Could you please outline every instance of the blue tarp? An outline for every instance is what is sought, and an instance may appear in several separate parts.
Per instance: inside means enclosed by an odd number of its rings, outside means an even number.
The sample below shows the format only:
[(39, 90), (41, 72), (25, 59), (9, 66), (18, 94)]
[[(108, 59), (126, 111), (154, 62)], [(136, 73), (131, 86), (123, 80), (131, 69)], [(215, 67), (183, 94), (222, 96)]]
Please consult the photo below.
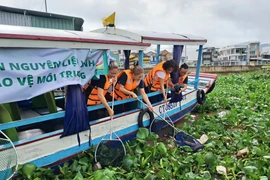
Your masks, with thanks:
[(187, 134), (183, 132), (178, 132), (175, 136), (175, 138), (177, 142), (180, 146), (188, 146), (195, 152), (200, 149), (204, 148), (204, 145), (199, 142), (198, 140)]
[(77, 134), (78, 142), (80, 147), (80, 141), (79, 132), (87, 130), (89, 130), (89, 146), (91, 138), (90, 134), (91, 132), (89, 123), (87, 107), (85, 102), (85, 98), (82, 92), (81, 87), (80, 85), (69, 85), (67, 91), (67, 98), (65, 115), (64, 120), (64, 127), (62, 136), (60, 138), (70, 135)]
[(182, 100), (182, 92), (179, 94), (178, 94), (174, 91), (172, 91), (171, 96), (170, 103), (178, 102)]

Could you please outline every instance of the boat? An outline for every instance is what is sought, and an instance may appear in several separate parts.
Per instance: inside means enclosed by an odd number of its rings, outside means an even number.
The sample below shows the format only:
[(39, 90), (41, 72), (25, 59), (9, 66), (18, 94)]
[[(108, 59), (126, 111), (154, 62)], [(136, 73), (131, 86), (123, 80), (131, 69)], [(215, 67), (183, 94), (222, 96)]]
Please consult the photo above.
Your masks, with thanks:
[[(181, 46), (190, 45), (195, 45), (199, 46), (198, 60), (196, 72), (189, 75), (189, 81), (187, 90), (183, 94), (183, 99), (181, 102), (171, 103), (166, 105), (162, 102), (153, 103), (154, 111), (160, 114), (167, 113), (175, 123), (180, 120), (188, 113), (192, 111), (198, 103), (203, 104), (205, 101), (205, 94), (213, 89), (217, 76), (204, 73), (200, 75), (200, 69), (202, 49), (207, 40), (197, 36), (168, 33), (161, 33), (141, 31), (130, 31), (112, 28), (100, 29), (94, 30), (90, 32), (83, 32), (14, 26), (0, 25), (0, 104), (5, 104), (5, 107), (10, 116), (10, 120), (6, 120), (6, 122), (0, 122), (0, 130), (4, 130), (8, 131), (13, 128), (18, 132), (18, 136), (13, 141), (18, 154), (18, 164), (32, 163), (39, 167), (47, 167), (59, 164), (90, 148), (89, 143), (89, 136), (91, 136), (91, 146), (98, 144), (102, 137), (107, 134), (110, 124), (109, 122), (110, 118), (106, 117), (90, 121), (91, 135), (88, 130), (79, 132), (80, 142), (79, 146), (77, 134), (62, 137), (65, 112), (65, 96), (54, 97), (52, 90), (75, 84), (79, 84), (83, 86), (92, 78), (101, 74), (105, 74), (108, 61), (108, 50), (139, 50), (139, 64), (143, 67), (143, 51), (152, 45), (156, 44), (159, 52), (160, 44), (173, 45), (175, 51), (180, 50)], [(138, 102), (138, 106), (131, 111), (115, 114), (113, 120), (113, 131), (124, 141), (134, 138), (139, 128), (149, 126), (151, 116), (156, 117), (149, 112), (144, 110), (142, 104)], [(75, 68), (75, 71), (85, 72), (83, 68), (92, 63), (87, 62), (87, 58), (103, 59), (104, 66), (104, 70), (96, 70), (92, 68), (90, 75), (76, 72), (72, 80), (65, 80), (51, 85), (49, 79), (43, 74), (36, 75), (36, 67), (31, 67), (25, 64), (28, 59), (35, 58), (32, 62), (42, 63), (49, 63), (46, 58), (51, 57), (50, 61), (53, 62), (51, 67), (47, 64), (47, 74), (51, 73), (53, 80), (55, 72), (62, 72), (67, 71), (66, 65), (70, 68), (74, 67), (80, 62), (79, 57), (83, 59), (81, 66)], [(86, 110), (91, 111), (104, 108), (103, 104), (95, 106), (88, 106)], [(115, 101), (115, 105), (136, 101), (132, 98), (119, 101)], [(21, 86), (14, 88), (10, 85), (11, 80), (18, 81)], [(39, 81), (28, 81), (30, 77), (39, 78)], [(149, 97), (160, 94), (160, 92), (148, 93)], [(61, 76), (68, 79), (67, 73)], [(178, 57), (173, 57), (176, 59), (181, 57), (178, 52)], [(62, 65), (57, 66), (58, 60)], [(39, 69), (44, 70), (40, 64)], [(82, 76), (88, 77), (83, 80)], [(71, 57), (76, 55), (75, 59)], [(17, 62), (13, 62), (14, 58)], [(100, 55), (95, 56), (95, 53)]]

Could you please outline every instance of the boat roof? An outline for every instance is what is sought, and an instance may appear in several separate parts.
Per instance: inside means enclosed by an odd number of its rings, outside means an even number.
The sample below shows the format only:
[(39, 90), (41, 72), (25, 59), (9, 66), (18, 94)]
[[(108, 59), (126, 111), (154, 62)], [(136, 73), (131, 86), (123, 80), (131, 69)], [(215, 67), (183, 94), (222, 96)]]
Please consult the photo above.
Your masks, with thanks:
[(92, 32), (97, 32), (105, 34), (112, 34), (119, 35), (130, 38), (143, 43), (147, 43), (165, 45), (202, 45), (206, 43), (207, 41), (208, 40), (202, 37), (188, 34), (167, 33), (154, 32), (154, 31), (134, 30), (129, 30), (109, 28), (105, 29), (106, 28), (101, 28), (91, 31)]
[(6, 47), (43, 48), (72, 48), (95, 49), (100, 49), (123, 50), (127, 49), (134, 50), (144, 50), (152, 44), (149, 43), (143, 43), (139, 41), (125, 37), (116, 35), (105, 34), (93, 32), (72, 31), (68, 30), (60, 30), (43, 28), (27, 27), (20, 26), (0, 25), (0, 47)]
[(50, 18), (61, 19), (65, 19), (74, 21), (75, 29), (76, 30), (80, 30), (84, 22), (84, 20), (82, 18), (78, 17), (63, 15), (51, 13), (39, 11), (30, 10), (26, 9), (15, 8), (6, 6), (1, 6), (0, 4), (0, 11), (9, 13), (18, 14), (33, 16), (37, 17)]

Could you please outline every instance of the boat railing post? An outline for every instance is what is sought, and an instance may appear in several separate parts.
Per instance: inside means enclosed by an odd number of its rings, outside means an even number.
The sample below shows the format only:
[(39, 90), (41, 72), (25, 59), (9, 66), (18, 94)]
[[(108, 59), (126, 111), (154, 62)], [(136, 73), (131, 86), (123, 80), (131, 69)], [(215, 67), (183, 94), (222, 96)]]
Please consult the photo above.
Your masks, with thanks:
[(160, 52), (160, 44), (157, 45), (156, 56), (156, 64), (160, 63), (159, 62)]
[[(182, 45), (174, 45), (173, 48), (173, 60), (177, 63), (178, 67), (178, 69), (181, 63), (181, 58), (184, 46)], [(174, 76), (173, 74), (173, 78), (172, 80), (173, 84), (177, 83), (179, 77), (179, 73), (175, 72), (173, 72)]]
[[(143, 68), (144, 63), (143, 62), (144, 58), (144, 54), (143, 50), (139, 50), (139, 65)], [(141, 108), (139, 109), (143, 108), (143, 107), (142, 103), (138, 101), (138, 108)], [(138, 95), (140, 95), (140, 91), (138, 91)]]
[(202, 53), (203, 45), (201, 45), (199, 46), (198, 57), (196, 71), (195, 79), (194, 88), (197, 89), (198, 89), (199, 78), (200, 70), (202, 55)]
[(144, 55), (143, 50), (139, 50), (139, 64), (143, 69), (143, 63)]

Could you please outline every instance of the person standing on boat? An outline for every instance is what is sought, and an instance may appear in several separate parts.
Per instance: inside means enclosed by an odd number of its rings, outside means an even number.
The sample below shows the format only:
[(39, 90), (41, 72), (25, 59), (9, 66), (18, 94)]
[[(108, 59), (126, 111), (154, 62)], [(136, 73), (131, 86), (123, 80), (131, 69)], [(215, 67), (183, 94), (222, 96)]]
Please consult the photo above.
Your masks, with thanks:
[[(177, 82), (179, 85), (183, 85), (183, 87), (180, 91), (176, 92), (179, 94), (187, 89), (188, 79), (188, 66), (185, 62), (184, 64), (182, 64), (178, 70), (178, 72), (177, 72), (179, 76)], [(172, 87), (174, 87), (174, 85), (172, 84), (169, 85)], [(173, 74), (175, 73), (171, 73), (171, 77), (173, 77)]]
[[(90, 85), (94, 88), (93, 89), (90, 94), (87, 101), (87, 105), (88, 105), (92, 106), (102, 104), (104, 105), (108, 113), (111, 117), (114, 115), (114, 112), (110, 106), (109, 106), (107, 101), (111, 101), (112, 100), (110, 95), (112, 92), (113, 86), (114, 86), (116, 82), (116, 78), (118, 73), (118, 69), (119, 69), (117, 64), (115, 61), (111, 61), (109, 65), (109, 70), (107, 75), (100, 75), (100, 78), (97, 80), (92, 80)], [(102, 117), (96, 117), (97, 113), (98, 115), (99, 113), (104, 115), (104, 109), (102, 112), (102, 110), (98, 112), (92, 111), (93, 112), (91, 115), (93, 120), (95, 118), (97, 119)]]
[[(138, 88), (143, 99), (148, 105), (150, 111), (152, 112), (153, 108), (145, 92), (144, 87), (144, 83), (143, 79), (144, 75), (144, 72), (142, 67), (138, 66), (138, 64), (134, 64), (134, 67), (128, 70), (124, 70), (120, 72), (117, 78), (118, 80), (115, 89), (115, 96), (114, 96), (116, 100), (120, 100), (129, 98), (133, 98), (138, 99), (138, 97), (134, 91), (134, 90)], [(134, 102), (129, 102), (131, 103), (126, 103), (124, 107), (124, 111), (128, 111), (134, 108)]]
[(162, 95), (154, 96), (155, 97), (150, 97), (151, 102), (158, 102), (162, 100), (162, 96), (163, 98), (165, 103), (167, 103), (167, 99), (165, 91), (165, 86), (167, 86), (167, 84), (171, 84), (167, 81), (170, 81), (170, 73), (171, 73), (178, 67), (177, 63), (173, 60), (167, 60), (169, 61), (161, 62), (155, 66), (152, 70), (150, 70), (144, 79), (145, 91), (148, 93), (152, 92), (161, 91), (162, 93)]

